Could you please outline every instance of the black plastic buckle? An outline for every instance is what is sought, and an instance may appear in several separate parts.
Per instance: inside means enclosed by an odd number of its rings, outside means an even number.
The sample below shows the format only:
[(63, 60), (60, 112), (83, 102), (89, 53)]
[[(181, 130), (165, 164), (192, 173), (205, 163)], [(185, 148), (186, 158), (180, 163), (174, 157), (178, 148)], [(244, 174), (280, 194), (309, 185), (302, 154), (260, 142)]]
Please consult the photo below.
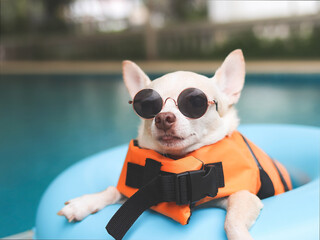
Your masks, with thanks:
[[(217, 174), (216, 169), (214, 165), (206, 165), (204, 169), (196, 171), (192, 171), (183, 173), (177, 175), (176, 188), (176, 203), (179, 205), (192, 203), (198, 201), (203, 198), (207, 196), (214, 197), (218, 194)], [(182, 178), (187, 178), (182, 180), (186, 183), (187, 190), (182, 192), (181, 190), (184, 184), (181, 183)]]
[(203, 198), (207, 196), (214, 197), (217, 195), (218, 191), (217, 176), (216, 169), (214, 165), (207, 165), (203, 170), (191, 172), (190, 173), (191, 196), (190, 202), (191, 200), (191, 203), (198, 201)]

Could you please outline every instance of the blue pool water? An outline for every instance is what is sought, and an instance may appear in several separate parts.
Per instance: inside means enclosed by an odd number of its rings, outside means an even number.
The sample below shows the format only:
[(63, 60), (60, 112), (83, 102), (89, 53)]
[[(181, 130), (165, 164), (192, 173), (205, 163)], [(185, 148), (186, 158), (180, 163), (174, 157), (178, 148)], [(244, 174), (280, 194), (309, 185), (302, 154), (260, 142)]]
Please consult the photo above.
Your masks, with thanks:
[[(0, 84), (0, 217), (0, 237), (27, 230), (33, 227), (36, 209), (41, 196), (48, 185), (60, 172), (80, 159), (110, 147), (125, 143), (136, 136), (136, 128), (140, 120), (133, 112), (131, 106), (127, 104), (129, 98), (120, 75), (14, 75), (1, 75)], [(301, 75), (281, 74), (249, 74), (246, 79), (246, 85), (243, 91), (241, 99), (237, 106), (242, 123), (285, 123), (311, 125), (320, 127), (320, 74)]]

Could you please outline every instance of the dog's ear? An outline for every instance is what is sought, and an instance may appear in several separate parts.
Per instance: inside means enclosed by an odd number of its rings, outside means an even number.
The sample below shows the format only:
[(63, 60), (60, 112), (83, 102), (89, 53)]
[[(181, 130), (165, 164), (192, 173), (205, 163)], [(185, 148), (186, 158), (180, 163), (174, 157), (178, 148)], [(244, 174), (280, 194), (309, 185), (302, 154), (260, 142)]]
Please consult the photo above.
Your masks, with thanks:
[(244, 83), (245, 77), (245, 63), (243, 55), (242, 50), (238, 49), (230, 53), (226, 58), (221, 66), (216, 72), (214, 76), (214, 80), (215, 80), (218, 86), (228, 97), (229, 101), (229, 105), (233, 104), (238, 102)]
[(147, 75), (141, 70), (139, 66), (138, 66), (133, 62), (128, 60), (124, 60), (122, 64), (123, 70), (123, 79), (131, 97), (133, 98), (137, 92), (144, 88), (151, 82)]

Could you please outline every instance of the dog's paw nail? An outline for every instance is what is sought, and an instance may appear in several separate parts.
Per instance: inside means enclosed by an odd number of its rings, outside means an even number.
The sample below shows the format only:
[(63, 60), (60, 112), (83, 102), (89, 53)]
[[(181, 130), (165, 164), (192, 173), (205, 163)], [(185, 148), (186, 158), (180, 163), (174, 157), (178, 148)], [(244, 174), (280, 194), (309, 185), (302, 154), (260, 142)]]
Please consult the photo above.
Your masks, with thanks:
[(69, 220), (68, 218), (68, 220), (70, 224), (73, 220), (74, 222), (75, 217), (73, 215)]
[(63, 212), (60, 210), (57, 214), (57, 215), (62, 216), (63, 216)]
[(67, 201), (63, 204), (67, 205), (71, 202), (69, 201)]
[(92, 212), (90, 213), (93, 214), (94, 214), (98, 212), (100, 210), (96, 209)]

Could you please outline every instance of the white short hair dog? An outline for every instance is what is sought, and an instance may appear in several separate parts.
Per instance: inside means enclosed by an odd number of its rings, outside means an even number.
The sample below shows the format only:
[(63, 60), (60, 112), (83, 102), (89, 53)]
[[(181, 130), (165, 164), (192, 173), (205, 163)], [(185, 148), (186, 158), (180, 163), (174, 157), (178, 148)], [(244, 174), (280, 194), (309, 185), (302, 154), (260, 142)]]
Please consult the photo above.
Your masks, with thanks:
[[(233, 105), (238, 102), (245, 78), (245, 63), (241, 50), (235, 50), (229, 54), (221, 66), (211, 78), (191, 72), (180, 71), (167, 74), (153, 81), (134, 63), (130, 61), (123, 61), (123, 75), (125, 83), (132, 98), (142, 89), (153, 89), (161, 95), (162, 99), (166, 99), (165, 103), (158, 116), (150, 119), (142, 119), (139, 129), (138, 139), (140, 147), (154, 150), (161, 153), (179, 157), (207, 145), (214, 144), (234, 132), (238, 126), (239, 122), (236, 111)], [(214, 200), (212, 205), (225, 208), (227, 212), (225, 223), (225, 229), (229, 239), (252, 239), (248, 231), (258, 216), (263, 206), (261, 201), (256, 195), (244, 190), (235, 193), (226, 198)], [(80, 221), (88, 215), (98, 211), (108, 205), (118, 202), (122, 199), (120, 192), (114, 187), (110, 187), (99, 193), (87, 195), (67, 201), (65, 206), (58, 214), (63, 215), (70, 221)], [(186, 117), (177, 107), (175, 101), (182, 90), (193, 87), (199, 89), (210, 98), (216, 100), (219, 104), (219, 111), (211, 110), (216, 108), (215, 104), (210, 105), (203, 116), (195, 119)]]

